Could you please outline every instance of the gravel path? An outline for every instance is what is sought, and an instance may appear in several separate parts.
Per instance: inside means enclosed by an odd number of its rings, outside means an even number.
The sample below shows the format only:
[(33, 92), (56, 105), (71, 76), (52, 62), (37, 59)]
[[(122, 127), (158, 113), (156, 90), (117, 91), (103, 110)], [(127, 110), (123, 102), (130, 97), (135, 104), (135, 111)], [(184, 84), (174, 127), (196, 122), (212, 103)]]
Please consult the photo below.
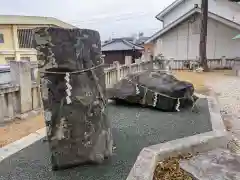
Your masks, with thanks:
[(215, 94), (217, 96), (219, 104), (220, 104), (221, 111), (223, 118), (228, 125), (230, 126), (230, 130), (237, 134), (237, 135), (240, 140), (240, 77), (228, 76), (221, 76), (217, 78), (210, 78), (206, 84)]
[(218, 79), (214, 78), (212, 81), (210, 78), (211, 83), (208, 83), (211, 89), (215, 92), (218, 97), (219, 102), (221, 106), (222, 110), (229, 114), (235, 114), (240, 116), (240, 78), (236, 77), (226, 76), (224, 76)]

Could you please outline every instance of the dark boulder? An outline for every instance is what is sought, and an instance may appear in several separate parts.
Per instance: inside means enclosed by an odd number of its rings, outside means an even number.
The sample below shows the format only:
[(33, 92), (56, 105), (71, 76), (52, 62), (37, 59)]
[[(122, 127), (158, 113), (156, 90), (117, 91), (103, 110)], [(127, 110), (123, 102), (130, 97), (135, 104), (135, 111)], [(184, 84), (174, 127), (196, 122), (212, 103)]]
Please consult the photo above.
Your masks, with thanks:
[(102, 163), (104, 159), (112, 156), (112, 143), (111, 124), (106, 115), (106, 105), (107, 101), (106, 94), (104, 72), (101, 63), (101, 43), (99, 33), (93, 30), (75, 29), (49, 28), (39, 28), (34, 30), (33, 46), (38, 50), (38, 58), (40, 65), (42, 87), (42, 97), (45, 114), (45, 118), (47, 127), (47, 137), (52, 155), (51, 157), (53, 169), (67, 168), (73, 166), (86, 163)]
[(166, 73), (160, 72), (151, 71), (147, 71), (139, 73), (132, 74), (123, 79), (119, 82), (113, 88), (109, 90), (109, 98), (117, 101), (118, 102), (124, 102), (136, 104), (139, 104), (143, 106), (150, 106), (161, 110), (170, 111), (178, 111), (182, 108), (187, 106), (192, 105), (195, 100), (193, 96), (194, 88), (193, 84), (184, 81), (180, 81), (173, 76)]

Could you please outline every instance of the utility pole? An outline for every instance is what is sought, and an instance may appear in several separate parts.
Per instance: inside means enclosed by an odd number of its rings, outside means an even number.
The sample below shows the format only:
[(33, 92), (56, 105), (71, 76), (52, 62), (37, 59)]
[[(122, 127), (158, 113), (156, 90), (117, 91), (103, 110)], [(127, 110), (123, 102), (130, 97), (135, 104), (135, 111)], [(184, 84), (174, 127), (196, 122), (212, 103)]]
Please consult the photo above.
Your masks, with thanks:
[(209, 71), (207, 60), (206, 48), (207, 38), (207, 33), (208, 17), (208, 0), (202, 0), (201, 11), (201, 27), (200, 42), (199, 49), (200, 63), (206, 73), (207, 72)]

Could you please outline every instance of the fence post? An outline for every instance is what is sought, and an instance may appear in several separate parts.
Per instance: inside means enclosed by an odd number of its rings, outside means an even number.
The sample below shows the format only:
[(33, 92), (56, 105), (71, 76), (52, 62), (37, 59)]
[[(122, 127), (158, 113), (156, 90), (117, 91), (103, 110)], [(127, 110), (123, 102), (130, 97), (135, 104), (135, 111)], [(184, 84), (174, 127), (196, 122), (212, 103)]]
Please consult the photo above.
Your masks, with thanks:
[(31, 71), (31, 65), (29, 61), (10, 61), (10, 71), (12, 82), (13, 85), (17, 85), (19, 86), (20, 104), (19, 102), (20, 108), (20, 113), (25, 113), (32, 110), (32, 90)]
[(3, 107), (4, 101), (4, 94), (0, 94), (0, 105), (1, 103), (0, 108), (0, 123), (3, 122), (4, 122), (4, 105)]
[(120, 79), (120, 63), (118, 61), (114, 61), (113, 64), (115, 65), (116, 69), (116, 82), (114, 83), (117, 83)]
[(132, 72), (132, 64), (130, 64), (128, 65), (129, 69), (129, 73), (127, 74), (131, 74)]
[(153, 56), (150, 56), (149, 67), (149, 71), (152, 71), (154, 68), (154, 60)]
[(139, 64), (139, 72), (141, 72), (145, 69), (144, 68), (145, 61), (141, 61)]
[(221, 60), (222, 68), (226, 67), (227, 66), (226, 61), (226, 57), (224, 56), (222, 56)]
[(41, 108), (41, 98), (40, 91), (41, 93), (40, 86), (40, 76), (37, 62), (31, 62), (32, 79), (36, 84), (37, 85), (33, 88), (32, 89), (32, 107), (33, 109), (37, 109)]
[(137, 72), (141, 72), (141, 59), (138, 59), (137, 64), (136, 62), (137, 66)]
[[(169, 65), (169, 69), (171, 70), (176, 68), (174, 64), (174, 58), (170, 58)], [(174, 66), (174, 67), (173, 68), (173, 66)]]
[(7, 94), (8, 107), (7, 105), (8, 112), (8, 116), (11, 120), (14, 116), (14, 108), (13, 97), (13, 93), (12, 92), (10, 93)]

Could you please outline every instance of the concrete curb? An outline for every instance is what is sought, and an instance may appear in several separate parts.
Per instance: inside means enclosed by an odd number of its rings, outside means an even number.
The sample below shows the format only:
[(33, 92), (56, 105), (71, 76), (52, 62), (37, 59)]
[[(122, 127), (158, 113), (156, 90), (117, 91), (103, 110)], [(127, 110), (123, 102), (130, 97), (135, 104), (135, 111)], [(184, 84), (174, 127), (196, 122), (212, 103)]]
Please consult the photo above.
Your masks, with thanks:
[(0, 149), (0, 162), (12, 155), (31, 145), (32, 144), (46, 136), (46, 128), (42, 128), (34, 133), (29, 134), (29, 135), (22, 138), (16, 141), (1, 148)]
[(170, 156), (174, 156), (181, 153), (191, 153), (194, 155), (197, 153), (206, 152), (214, 149), (219, 147), (226, 148), (227, 144), (227, 132), (226, 130), (220, 114), (220, 109), (218, 105), (216, 100), (212, 97), (201, 95), (197, 97), (203, 98), (207, 98), (209, 107), (210, 117), (212, 125), (212, 131), (192, 136), (171, 141), (164, 143), (159, 144), (144, 148), (140, 153), (138, 157), (127, 178), (127, 180), (152, 180), (155, 169), (158, 161), (160, 161)]

